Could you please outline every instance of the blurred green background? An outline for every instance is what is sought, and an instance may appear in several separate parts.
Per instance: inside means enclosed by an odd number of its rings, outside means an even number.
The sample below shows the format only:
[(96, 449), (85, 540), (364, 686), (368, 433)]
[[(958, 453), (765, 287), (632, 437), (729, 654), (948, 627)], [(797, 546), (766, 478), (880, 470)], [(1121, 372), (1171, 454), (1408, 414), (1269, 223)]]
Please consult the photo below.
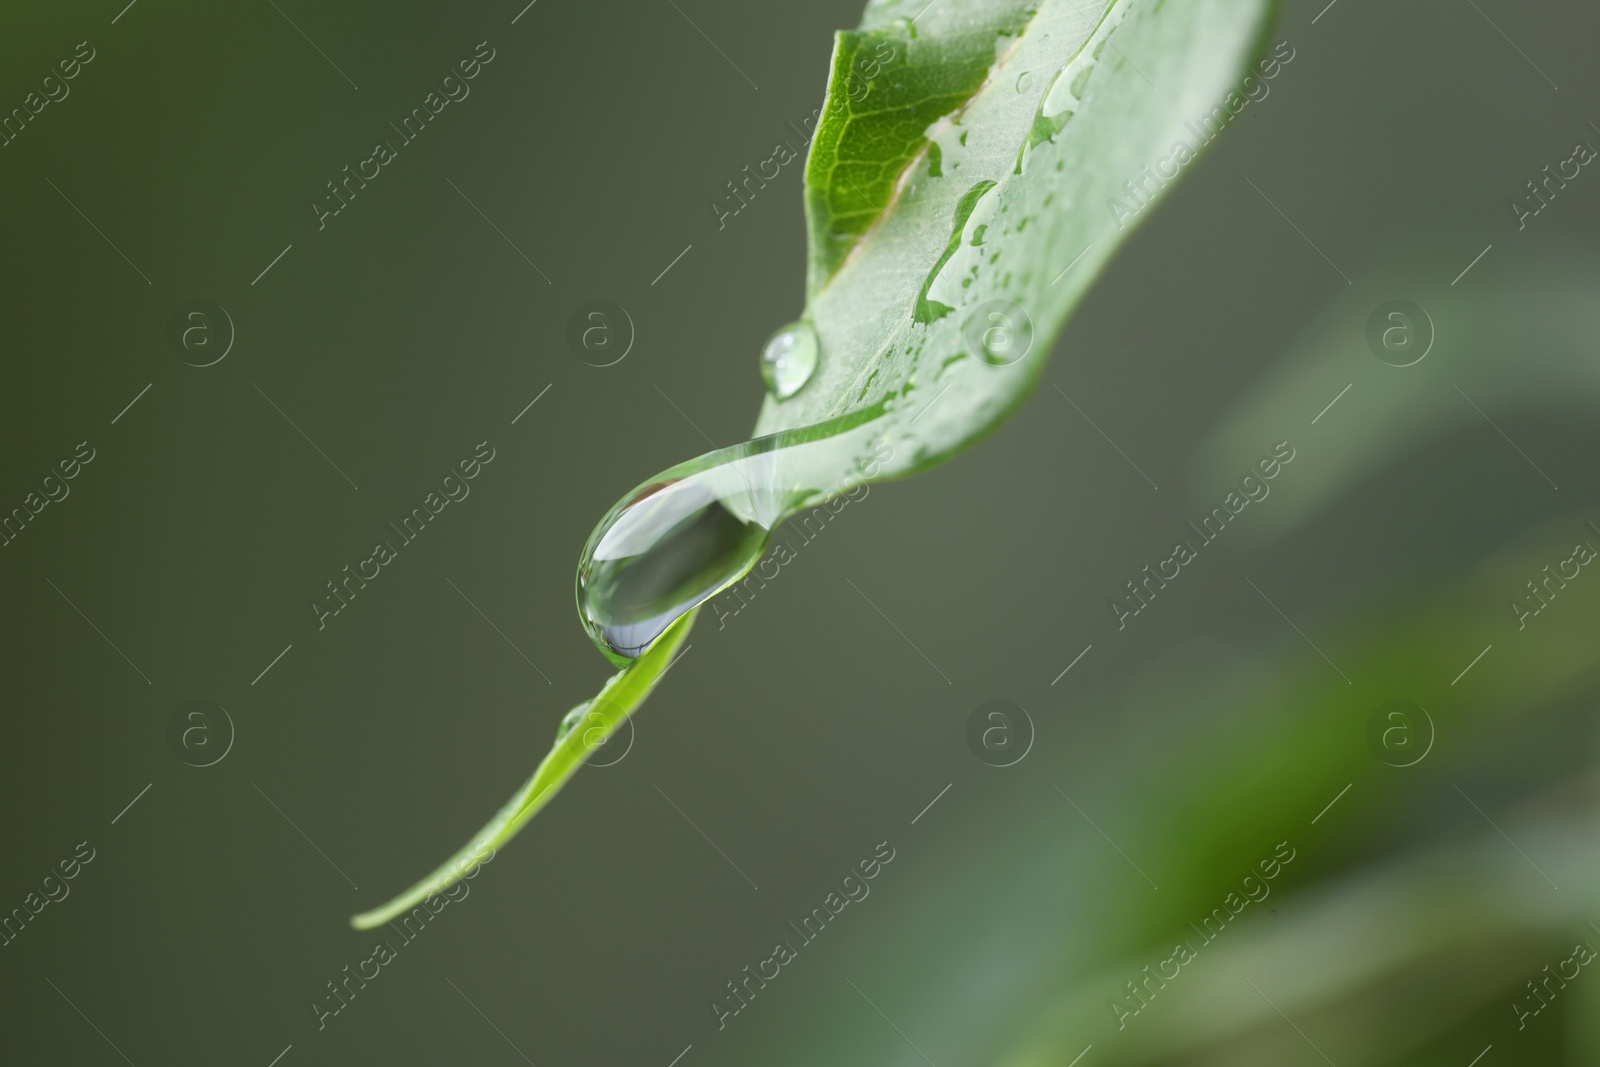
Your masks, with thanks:
[[(750, 1064), (1449, 1064), (1600, 1063), (1600, 975), (1528, 990), (1600, 933), (1593, 782), (1600, 580), (1584, 568), (1521, 630), (1511, 603), (1584, 540), (1597, 546), (1595, 303), (1600, 274), (1600, 179), (1586, 169), (1521, 230), (1507, 202), (1581, 140), (1597, 146), (1596, 10), (1580, 3), (1286, 3), (1275, 33), (1296, 55), (1114, 261), (1058, 343), (1045, 386), (1001, 432), (952, 463), (851, 506), (735, 619), (704, 618), (614, 766), (590, 768), (334, 1017), (312, 1007), (377, 941), (345, 921), (403, 888), (466, 839), (533, 768), (561, 716), (609, 674), (572, 610), (572, 570), (591, 525), (630, 487), (669, 464), (744, 438), (760, 405), (759, 345), (800, 310), (804, 255), (798, 166), (720, 227), (710, 203), (818, 108), (834, 29), (856, 24), (857, 2), (754, 6), (706, 0), (577, 5), (69, 3), (12, 11), (0, 43), (0, 108), (19, 107), (84, 40), (95, 57), (0, 152), (6, 335), (0, 510), (22, 507), (83, 441), (95, 456), (0, 552), (7, 617), (3, 909), (29, 913), (0, 948), (4, 1063)], [(1123, 631), (1107, 605), (1282, 440), (1297, 458)], [(495, 460), (323, 630), (309, 606), (483, 441)], [(495, 58), (323, 231), (309, 206), (483, 42)], [(712, 1005), (883, 841), (895, 850), (870, 887), (721, 1029)], [(1397, 369), (1367, 350), (1368, 317), (1394, 298), (1424, 307), (1438, 336), (1423, 362)], [(621, 363), (596, 369), (568, 350), (568, 317), (596, 297), (625, 308), (637, 337)], [(973, 710), (997, 698), (1027, 709), (1033, 744), (1014, 766), (988, 766), (967, 745)], [(221, 362), (195, 368), (168, 345), (168, 319), (193, 299), (225, 308), (236, 337)], [(1195, 930), (1283, 841), (1294, 857), (1213, 943)], [(202, 740), (233, 743), (212, 766), (169, 740), (179, 706), (200, 699), (226, 710)], [(1143, 1004), (1127, 990), (1186, 938), (1197, 955)], [(1385, 741), (1370, 725), (1392, 700), (1426, 710)], [(68, 882), (43, 880), (85, 841), (95, 857)]]

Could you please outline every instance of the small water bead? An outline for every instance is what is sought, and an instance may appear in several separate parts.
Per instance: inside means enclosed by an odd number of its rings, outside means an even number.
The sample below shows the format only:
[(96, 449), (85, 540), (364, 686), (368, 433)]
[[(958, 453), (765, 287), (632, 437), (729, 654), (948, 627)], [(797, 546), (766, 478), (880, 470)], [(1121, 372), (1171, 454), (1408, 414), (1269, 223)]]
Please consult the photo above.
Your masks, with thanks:
[(590, 704), (586, 702), (575, 707), (568, 712), (559, 723), (556, 735), (556, 741), (558, 742), (565, 738), (583, 719), (589, 710)]
[(816, 332), (809, 322), (801, 320), (779, 329), (766, 343), (761, 354), (761, 373), (766, 386), (776, 400), (784, 400), (794, 395), (810, 380), (818, 364), (819, 344)]

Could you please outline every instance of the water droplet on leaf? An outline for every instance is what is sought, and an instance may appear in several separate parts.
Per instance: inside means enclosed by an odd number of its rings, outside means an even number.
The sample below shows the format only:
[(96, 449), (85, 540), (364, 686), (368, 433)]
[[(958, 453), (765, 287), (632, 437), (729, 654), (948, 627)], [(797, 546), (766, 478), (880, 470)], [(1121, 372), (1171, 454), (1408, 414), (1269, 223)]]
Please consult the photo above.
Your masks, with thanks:
[(808, 322), (801, 320), (780, 329), (766, 342), (761, 355), (761, 373), (768, 389), (775, 399), (784, 400), (794, 395), (808, 382), (817, 368), (819, 344), (815, 330)]
[(957, 204), (950, 239), (944, 251), (924, 282), (913, 312), (915, 321), (929, 324), (949, 313), (959, 302), (959, 292), (972, 281), (970, 276), (981, 265), (981, 252), (973, 251), (982, 244), (986, 231), (998, 214), (999, 200), (995, 181), (983, 180), (972, 186)]
[[(1053, 141), (1072, 117), (1081, 102), (1083, 92), (1103, 50), (1125, 14), (1128, 5), (1119, 4), (1113, 6), (1092, 37), (1057, 73), (1044, 93), (1030, 129), (1018, 154), (1013, 173), (1023, 174), (1031, 151), (1041, 144)], [(1088, 47), (1090, 43), (1095, 43), (1092, 52)]]
[(884, 431), (877, 421), (887, 410), (883, 402), (828, 422), (759, 438), (674, 466), (628, 495), (608, 512), (588, 539), (576, 577), (577, 602), (582, 623), (606, 657), (622, 667), (638, 657), (679, 618), (743, 577), (762, 558), (774, 527), (787, 518), (847, 491), (862, 479), (863, 463)]
[(568, 735), (583, 719), (589, 708), (590, 704), (586, 702), (575, 707), (568, 712), (559, 723), (555, 739), (557, 744)]

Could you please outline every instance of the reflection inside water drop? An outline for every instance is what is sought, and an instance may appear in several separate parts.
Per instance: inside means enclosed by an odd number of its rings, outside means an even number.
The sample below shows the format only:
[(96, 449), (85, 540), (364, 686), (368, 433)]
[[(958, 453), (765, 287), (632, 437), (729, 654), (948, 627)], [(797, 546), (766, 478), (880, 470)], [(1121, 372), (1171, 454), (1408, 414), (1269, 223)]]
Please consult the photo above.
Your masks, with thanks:
[(843, 493), (872, 473), (866, 460), (884, 429), (877, 421), (886, 409), (882, 403), (830, 422), (764, 437), (680, 464), (635, 490), (613, 507), (591, 535), (578, 570), (576, 592), (580, 615), (588, 632), (609, 659), (622, 666), (641, 655), (674, 621), (742, 577), (763, 555), (773, 528), (796, 512)]

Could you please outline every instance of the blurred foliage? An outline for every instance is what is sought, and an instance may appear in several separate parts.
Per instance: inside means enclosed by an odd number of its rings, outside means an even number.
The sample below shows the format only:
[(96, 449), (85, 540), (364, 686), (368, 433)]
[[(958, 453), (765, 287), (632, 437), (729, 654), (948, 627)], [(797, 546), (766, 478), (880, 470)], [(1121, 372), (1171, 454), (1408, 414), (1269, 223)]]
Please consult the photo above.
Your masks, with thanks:
[[(944, 848), (963, 859), (964, 875), (931, 874), (910, 891), (910, 903), (846, 964), (880, 990), (886, 1014), (939, 1064), (1054, 1065), (1113, 1065), (1466, 1065), (1492, 1044), (1486, 1063), (1595, 1063), (1600, 1055), (1600, 978), (1583, 969), (1536, 1015), (1531, 990), (1583, 942), (1600, 947), (1591, 705), (1600, 686), (1600, 599), (1581, 575), (1520, 632), (1509, 600), (1581, 539), (1600, 545), (1587, 512), (1556, 493), (1549, 514), (1498, 514), (1500, 536), (1469, 559), (1411, 579), (1320, 594), (1317, 647), (1349, 682), (1299, 640), (1216, 650), (1143, 681), (1080, 715), (1105, 718), (1138, 710), (1163, 728), (1140, 736), (1137, 763), (1105, 749), (1074, 757), (1075, 791), (1094, 798), (1095, 833), (1040, 780), (1019, 781)], [(1358, 501), (1384, 470), (1483, 422), (1527, 408), (1592, 418), (1596, 370), (1590, 348), (1596, 261), (1469, 295), (1446, 289), (1428, 304), (1440, 332), (1433, 359), (1405, 369), (1384, 365), (1358, 345), (1372, 301), (1400, 272), (1366, 280), (1330, 308), (1267, 384), (1218, 427), (1199, 465), (1213, 483), (1282, 425), (1284, 411), (1312, 414), (1355, 378), (1338, 417), (1360, 430), (1323, 447), (1254, 536), (1267, 542)], [(888, 1031), (855, 1025), (860, 1005), (813, 992), (812, 1025), (780, 1062), (924, 1063), (924, 1056)], [(1423, 707), (1433, 726), (1424, 755), (1384, 760), (1371, 740), (1373, 713), (1397, 698)], [(1295, 854), (1267, 881), (1260, 872), (1281, 842)], [(1199, 929), (1234, 894), (1236, 918)], [(1108, 850), (1108, 840), (1142, 860), (1138, 875)], [(1261, 901), (1239, 906), (1248, 874)], [(1482, 410), (1467, 404), (1450, 383), (1461, 381)]]

